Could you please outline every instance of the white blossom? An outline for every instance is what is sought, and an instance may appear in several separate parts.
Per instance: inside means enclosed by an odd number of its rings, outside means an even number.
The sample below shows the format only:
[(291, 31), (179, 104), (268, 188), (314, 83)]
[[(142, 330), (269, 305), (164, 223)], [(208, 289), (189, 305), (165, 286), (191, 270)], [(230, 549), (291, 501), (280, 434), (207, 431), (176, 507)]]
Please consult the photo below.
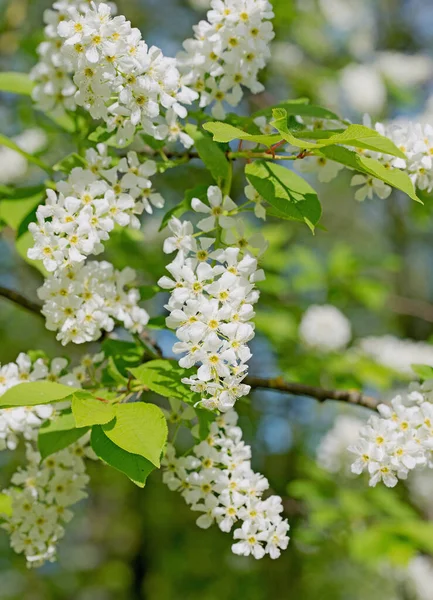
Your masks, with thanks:
[(397, 372), (406, 376), (413, 377), (414, 373), (411, 367), (412, 364), (419, 364), (428, 365), (433, 367), (433, 346), (426, 342), (420, 342), (408, 339), (400, 339), (391, 335), (383, 336), (372, 336), (360, 339), (358, 343), (359, 349), (364, 353), (370, 356), (380, 364), (390, 368)]
[(280, 516), (283, 509), (281, 497), (270, 496), (264, 500), (262, 496), (269, 486), (267, 479), (254, 472), (251, 467), (251, 449), (242, 440), (242, 432), (237, 425), (237, 414), (233, 409), (216, 418), (211, 425), (208, 437), (193, 448), (192, 453), (186, 457), (177, 457), (173, 446), (169, 445), (163, 463), (164, 470), (163, 480), (171, 490), (180, 492), (191, 509), (201, 513), (197, 520), (197, 526), (207, 528), (216, 522), (222, 531), (228, 533), (232, 531), (235, 542), (232, 546), (233, 553), (260, 559), (268, 553), (272, 559), (278, 558), (282, 550), (287, 549), (289, 524)]
[(212, 115), (218, 119), (225, 119), (224, 103), (234, 106), (238, 105), (243, 95), (242, 87), (246, 87), (253, 93), (259, 93), (264, 89), (257, 79), (259, 71), (263, 69), (270, 56), (269, 44), (275, 35), (270, 20), (274, 16), (271, 4), (266, 0), (212, 0), (210, 9), (207, 14), (207, 21), (201, 21), (194, 28), (195, 37), (184, 41), (184, 51), (178, 54), (177, 63), (186, 83), (199, 93), (201, 108), (212, 104)]
[(336, 351), (345, 348), (351, 339), (351, 328), (350, 323), (340, 310), (331, 305), (312, 305), (307, 309), (302, 318), (299, 328), (299, 334), (302, 341), (308, 346), (323, 352)]

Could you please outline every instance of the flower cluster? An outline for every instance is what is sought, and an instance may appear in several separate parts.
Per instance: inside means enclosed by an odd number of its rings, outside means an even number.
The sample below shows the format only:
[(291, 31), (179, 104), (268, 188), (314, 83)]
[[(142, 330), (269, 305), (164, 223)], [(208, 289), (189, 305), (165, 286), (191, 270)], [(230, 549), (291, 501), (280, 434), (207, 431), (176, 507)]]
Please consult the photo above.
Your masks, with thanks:
[(67, 266), (82, 263), (90, 254), (98, 254), (103, 251), (102, 242), (109, 238), (109, 233), (116, 225), (140, 228), (140, 222), (138, 217), (143, 211), (152, 212), (152, 206), (162, 207), (164, 202), (160, 194), (154, 192), (149, 177), (156, 172), (156, 165), (152, 160), (140, 164), (136, 152), (128, 152), (127, 157), (122, 158), (117, 165), (111, 168), (111, 157), (107, 155), (107, 148), (100, 143), (97, 148), (88, 150), (86, 154), (87, 168), (77, 167), (73, 168), (67, 180), (56, 183), (58, 193), (48, 188), (45, 204), (39, 206), (36, 214), (37, 222), (30, 224), (29, 229), (33, 236), (35, 244), (28, 252), (29, 258), (43, 261), (44, 266), (50, 273)]
[(48, 561), (54, 561), (56, 554), (56, 544), (64, 535), (64, 524), (72, 519), (73, 514), (69, 507), (88, 495), (84, 491), (89, 479), (85, 472), (84, 456), (96, 458), (88, 444), (88, 439), (82, 437), (80, 441), (59, 452), (48, 457), (41, 464), (41, 457), (32, 444), (27, 444), (26, 454), (28, 463), (26, 468), (20, 468), (13, 476), (11, 481), (13, 486), (4, 491), (11, 499), (12, 514), (5, 516), (2, 526), (10, 535), (11, 546), (15, 552), (25, 554), (28, 566), (37, 567)]
[[(131, 23), (122, 16), (111, 17), (111, 6), (101, 3), (92, 5), (84, 12), (72, 7), (67, 10), (67, 17), (58, 24), (57, 32), (62, 40), (60, 52), (72, 66), (73, 81), (77, 89), (73, 99), (79, 106), (83, 106), (96, 119), (104, 119), (110, 132), (116, 130), (118, 143), (124, 144), (131, 141), (138, 127), (153, 138), (175, 140), (182, 133), (177, 118), (184, 118), (188, 114), (183, 104), (190, 104), (198, 95), (183, 85), (175, 60), (164, 56), (159, 48), (154, 46), (149, 48), (142, 38), (139, 30), (131, 27)], [(180, 139), (185, 142), (185, 135)]]
[[(161, 288), (171, 290), (171, 296), (166, 307), (170, 314), (166, 321), (168, 327), (176, 330), (176, 335), (179, 340), (173, 347), (174, 353), (183, 355), (179, 362), (180, 366), (189, 369), (200, 362), (197, 374), (183, 380), (195, 391), (201, 394), (203, 405), (210, 409), (229, 410), (238, 398), (248, 394), (250, 387), (241, 383), (247, 373), (247, 363), (251, 356), (247, 343), (254, 337), (254, 327), (251, 321), (254, 316), (253, 305), (257, 302), (259, 294), (254, 284), (263, 277), (263, 272), (257, 269), (257, 259), (248, 252), (242, 252), (239, 247), (232, 247), (212, 249), (215, 240), (204, 235), (200, 237), (193, 233), (193, 223), (172, 218), (169, 227), (173, 235), (165, 240), (164, 251), (168, 253), (178, 250), (177, 257), (166, 267), (172, 277), (164, 276), (158, 282)], [(208, 190), (209, 205), (194, 197), (191, 208), (206, 215), (197, 225), (202, 232), (209, 232), (215, 229), (233, 227), (236, 223), (234, 218), (237, 208), (230, 198), (223, 196), (219, 188), (212, 186)]]
[(163, 462), (165, 470), (163, 479), (170, 489), (180, 491), (185, 500), (192, 509), (202, 513), (197, 520), (197, 525), (203, 528), (209, 528), (215, 521), (223, 532), (230, 532), (236, 523), (243, 523), (232, 533), (235, 541), (231, 550), (236, 554), (260, 559), (267, 553), (274, 559), (279, 557), (282, 549), (287, 548), (289, 539), (287, 535), (289, 528), (288, 521), (281, 518), (282, 502), (280, 496), (271, 496), (263, 501), (263, 493), (270, 487), (266, 477), (254, 472), (251, 467), (251, 448), (242, 441), (242, 431), (237, 425), (238, 415), (232, 410), (220, 416), (211, 425), (209, 437), (194, 447), (192, 455), (185, 457), (176, 457), (174, 448), (169, 446)]
[(200, 106), (205, 107), (213, 103), (212, 113), (215, 118), (222, 119), (226, 116), (222, 102), (226, 102), (233, 106), (239, 105), (243, 94), (242, 85), (255, 93), (263, 91), (263, 85), (257, 81), (258, 73), (265, 65), (270, 56), (269, 43), (275, 35), (270, 20), (273, 16), (272, 7), (268, 0), (213, 0), (207, 18), (194, 27), (195, 37), (185, 41), (183, 45), (185, 51), (180, 53), (177, 58), (178, 65), (185, 78), (185, 83), (200, 93)]
[(399, 479), (406, 479), (409, 472), (419, 466), (433, 467), (432, 455), (433, 445), (433, 380), (425, 382), (422, 386), (413, 385), (407, 394), (395, 396), (390, 405), (379, 405), (380, 416), (372, 416), (365, 427), (360, 430), (360, 440), (348, 448), (352, 452), (358, 457), (352, 465), (352, 473), (359, 474), (365, 470), (369, 473), (371, 486), (375, 486), (379, 481), (383, 481), (387, 487), (394, 487)]
[[(30, 75), (35, 83), (32, 95), (37, 107), (44, 112), (51, 112), (56, 115), (63, 114), (65, 110), (75, 111), (76, 107), (75, 94), (77, 89), (72, 80), (73, 65), (70, 57), (61, 52), (62, 42), (57, 30), (60, 23), (68, 19), (68, 10), (73, 9), (84, 15), (90, 7), (88, 2), (81, 0), (57, 0), (51, 9), (44, 11), (45, 33), (45, 40), (39, 44), (37, 49), (39, 61), (32, 70)], [(100, 4), (100, 0), (95, 0), (94, 5)]]
[(341, 350), (346, 347), (351, 338), (351, 326), (348, 320), (339, 309), (332, 305), (312, 305), (307, 309), (302, 318), (299, 328), (299, 334), (302, 341), (309, 347), (325, 352)]
[(56, 338), (64, 345), (72, 341), (77, 344), (94, 341), (100, 337), (102, 330), (112, 331), (116, 321), (121, 322), (129, 330), (135, 333), (141, 332), (149, 320), (148, 313), (137, 305), (140, 298), (138, 290), (130, 287), (136, 276), (134, 269), (126, 268), (121, 271), (115, 270), (112, 264), (105, 261), (99, 262), (92, 261), (82, 266), (70, 267), (58, 272), (46, 279), (43, 285), (38, 291), (38, 295), (44, 302), (42, 313), (46, 318), (46, 325), (49, 330), (58, 332)]
[(410, 365), (415, 364), (420, 364), (433, 366), (433, 347), (430, 343), (416, 341), (408, 339), (400, 339), (389, 334), (384, 336), (370, 336), (360, 340), (358, 346), (362, 352), (370, 356), (377, 362), (399, 373), (409, 377), (414, 377), (414, 372)]
[[(20, 353), (16, 361), (0, 366), (0, 397), (10, 388), (22, 383), (46, 380), (60, 383), (77, 388), (81, 387), (89, 378), (89, 371), (92, 370), (104, 360), (103, 352), (92, 356), (85, 355), (78, 366), (71, 369), (68, 368), (68, 360), (64, 358), (55, 358), (50, 361), (44, 358), (33, 359), (28, 354)], [(16, 449), (20, 436), (27, 441), (35, 441), (38, 430), (43, 421), (53, 416), (53, 408), (47, 404), (28, 407), (21, 407), (4, 409), (0, 410), (0, 450), (8, 449), (12, 450)]]

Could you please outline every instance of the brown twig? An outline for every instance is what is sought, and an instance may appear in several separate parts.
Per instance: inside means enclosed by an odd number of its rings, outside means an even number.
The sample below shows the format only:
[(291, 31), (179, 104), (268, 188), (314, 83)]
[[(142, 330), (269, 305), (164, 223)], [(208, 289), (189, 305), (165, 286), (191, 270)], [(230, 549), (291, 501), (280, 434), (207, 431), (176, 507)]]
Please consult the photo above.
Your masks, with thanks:
[(381, 401), (377, 399), (363, 394), (357, 390), (331, 390), (313, 386), (292, 382), (287, 382), (280, 377), (268, 379), (268, 378), (249, 376), (243, 381), (254, 389), (259, 388), (268, 389), (299, 396), (304, 396), (313, 398), (321, 402), (332, 400), (349, 403), (349, 404), (362, 406), (371, 410), (376, 410)]
[(433, 323), (433, 305), (426, 301), (395, 295), (393, 295), (388, 297), (388, 307), (394, 312), (400, 314), (419, 318), (427, 322)]
[(28, 299), (18, 292), (2, 286), (0, 286), (0, 297), (5, 298), (29, 311), (34, 313), (42, 317), (41, 311), (42, 307), (41, 305)]

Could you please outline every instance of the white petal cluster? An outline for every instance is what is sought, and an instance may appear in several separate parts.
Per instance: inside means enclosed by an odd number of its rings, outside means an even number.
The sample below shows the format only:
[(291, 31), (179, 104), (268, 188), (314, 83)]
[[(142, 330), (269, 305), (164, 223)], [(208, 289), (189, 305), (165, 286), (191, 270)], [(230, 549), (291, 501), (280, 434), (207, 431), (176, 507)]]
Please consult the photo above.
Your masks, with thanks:
[(54, 561), (56, 557), (56, 547), (58, 542), (64, 535), (64, 524), (70, 521), (73, 515), (69, 507), (88, 495), (84, 491), (89, 479), (85, 471), (84, 456), (95, 457), (88, 444), (88, 439), (82, 437), (82, 440), (57, 453), (50, 456), (41, 463), (41, 457), (32, 444), (27, 445), (27, 468), (21, 468), (12, 476), (12, 486), (3, 492), (10, 496), (12, 505), (12, 516), (4, 516), (4, 522), (1, 526), (10, 534), (10, 544), (15, 552), (25, 554), (28, 567), (37, 567), (48, 561)]
[[(39, 357), (35, 360), (25, 353), (20, 353), (15, 361), (4, 365), (0, 365), (0, 396), (4, 394), (7, 390), (19, 384), (44, 380), (56, 382), (78, 388), (89, 380), (89, 369), (94, 370), (96, 365), (100, 364), (104, 358), (103, 353), (84, 356), (79, 366), (69, 369), (67, 358), (55, 358), (50, 361)], [(0, 450), (15, 450), (18, 444), (19, 438), (23, 437), (26, 441), (35, 441), (42, 422), (53, 415), (53, 407), (47, 404), (28, 407), (21, 407), (4, 409), (0, 410)]]
[(350, 463), (347, 451), (347, 447), (358, 438), (360, 430), (364, 422), (353, 416), (343, 414), (337, 416), (333, 426), (322, 439), (316, 451), (317, 461), (320, 466), (331, 473), (345, 473), (350, 472)]
[(111, 160), (104, 145), (99, 144), (97, 148), (88, 150), (86, 154), (87, 168), (77, 167), (72, 170), (67, 180), (56, 183), (57, 192), (48, 188), (46, 202), (37, 209), (37, 222), (30, 224), (29, 229), (34, 239), (35, 245), (27, 251), (30, 259), (43, 261), (44, 266), (50, 273), (67, 266), (83, 263), (87, 256), (103, 252), (103, 242), (109, 239), (109, 234), (116, 225), (140, 228), (140, 222), (137, 216), (145, 212), (152, 213), (152, 206), (160, 208), (164, 203), (163, 198), (152, 190), (152, 184), (149, 178), (156, 173), (156, 165), (154, 161), (140, 162), (135, 152), (128, 152), (127, 157), (122, 158), (116, 166), (111, 168)]
[[(172, 291), (166, 307), (170, 314), (166, 321), (168, 328), (175, 329), (178, 341), (173, 347), (174, 353), (183, 355), (179, 362), (180, 367), (189, 368), (199, 364), (197, 374), (183, 380), (195, 391), (201, 394), (201, 402), (206, 408), (224, 411), (230, 409), (238, 398), (249, 393), (250, 387), (242, 383), (247, 373), (247, 362), (252, 356), (247, 344), (254, 336), (254, 325), (250, 322), (254, 316), (253, 306), (260, 297), (254, 283), (263, 278), (263, 272), (257, 269), (257, 259), (246, 251), (242, 252), (239, 247), (212, 250), (215, 239), (204, 236), (197, 237), (191, 222), (172, 218), (169, 227), (173, 235), (165, 240), (164, 251), (168, 253), (178, 250), (177, 257), (166, 267), (172, 277), (164, 276), (158, 282), (161, 288)], [(236, 205), (227, 197), (223, 197), (219, 188), (213, 186), (208, 189), (209, 206), (196, 198), (192, 200), (192, 208), (207, 215), (198, 224), (198, 228), (207, 233), (217, 226), (224, 228), (233, 226), (236, 222), (232, 215), (236, 212)]]
[(351, 339), (351, 326), (349, 321), (338, 308), (332, 305), (312, 305), (307, 309), (302, 318), (299, 328), (299, 334), (302, 341), (308, 346), (323, 352), (336, 351), (345, 348)]
[(117, 140), (121, 145), (130, 142), (138, 128), (155, 139), (176, 138), (180, 132), (178, 117), (185, 118), (188, 113), (183, 104), (190, 104), (198, 94), (183, 86), (175, 59), (165, 57), (159, 48), (153, 46), (149, 48), (142, 38), (139, 30), (131, 27), (131, 23), (123, 16), (112, 17), (110, 5), (102, 3), (92, 3), (85, 12), (73, 7), (67, 9), (67, 17), (58, 24), (57, 32), (61, 39), (60, 54), (70, 63), (77, 92), (74, 96), (74, 103), (87, 109), (93, 118), (102, 119), (107, 123), (109, 131), (116, 131)]
[(64, 345), (70, 342), (78, 344), (97, 340), (102, 335), (102, 330), (112, 331), (116, 322), (120, 322), (133, 333), (140, 333), (148, 322), (149, 314), (137, 305), (141, 295), (136, 288), (131, 287), (136, 277), (135, 271), (128, 267), (121, 271), (115, 270), (112, 264), (105, 261), (100, 262), (90, 261), (82, 266), (70, 267), (57, 272), (46, 279), (43, 285), (38, 291), (38, 296), (44, 301), (42, 313), (46, 318), (46, 327), (52, 331), (57, 331), (56, 339)]
[(264, 68), (270, 55), (269, 42), (275, 37), (270, 20), (274, 16), (271, 4), (266, 0), (212, 0), (211, 9), (207, 14), (207, 20), (202, 20), (194, 28), (195, 37), (184, 41), (184, 51), (177, 56), (178, 65), (185, 78), (185, 83), (200, 93), (200, 107), (212, 106), (212, 113), (215, 118), (221, 119), (225, 117), (223, 102), (237, 107), (243, 96), (242, 85), (254, 93), (260, 93), (264, 88), (257, 78), (259, 71)]
[(253, 471), (251, 467), (251, 448), (243, 442), (241, 429), (237, 425), (238, 415), (232, 410), (218, 417), (211, 425), (209, 437), (194, 447), (192, 455), (185, 457), (176, 457), (174, 448), (169, 446), (163, 462), (165, 470), (163, 479), (170, 489), (180, 491), (186, 502), (194, 510), (202, 513), (197, 520), (197, 525), (206, 529), (216, 522), (222, 531), (229, 532), (237, 525), (241, 526), (234, 529), (232, 551), (236, 554), (260, 559), (268, 553), (272, 559), (278, 558), (282, 550), (287, 548), (289, 523), (281, 517), (282, 501), (279, 496), (273, 496), (263, 499), (263, 494), (269, 487), (269, 483), (265, 477)]
[[(393, 167), (405, 171), (412, 181), (415, 187), (430, 193), (433, 189), (433, 127), (428, 124), (418, 124), (410, 122), (392, 122), (388, 124), (376, 123), (375, 128), (378, 132), (392, 140), (395, 144), (407, 156), (406, 160), (388, 155), (363, 150), (362, 154), (376, 159), (388, 168)], [(375, 195), (385, 199), (391, 192), (391, 187), (383, 182), (368, 176), (356, 175), (352, 179), (352, 185), (361, 186), (354, 196), (359, 200), (363, 200), (367, 197), (371, 199)], [(370, 126), (370, 121), (367, 117), (366, 124)]]
[[(88, 2), (81, 0), (57, 0), (51, 8), (44, 11), (44, 19), (45, 27), (44, 31), (45, 39), (37, 48), (39, 61), (31, 71), (31, 77), (35, 83), (32, 96), (38, 108), (45, 112), (51, 112), (56, 115), (63, 114), (65, 110), (75, 111), (76, 107), (75, 94), (77, 89), (72, 79), (73, 64), (70, 57), (61, 52), (62, 42), (57, 30), (60, 23), (68, 19), (68, 10), (73, 9), (84, 15), (90, 7)], [(99, 5), (101, 0), (95, 0), (94, 5)]]
[(398, 395), (392, 400), (391, 405), (379, 405), (380, 416), (372, 416), (365, 427), (360, 430), (360, 436), (357, 443), (349, 447), (349, 451), (356, 455), (356, 459), (352, 466), (352, 473), (359, 474), (366, 470), (370, 478), (370, 485), (374, 486), (382, 480), (387, 487), (394, 487), (400, 479), (406, 479), (409, 472), (418, 467), (433, 467), (432, 455), (433, 445), (433, 381), (427, 381), (421, 386), (404, 395)]
[(397, 372), (406, 376), (413, 377), (414, 373), (411, 367), (412, 364), (419, 364), (433, 366), (433, 347), (430, 343), (416, 341), (408, 339), (401, 339), (391, 335), (383, 336), (372, 336), (361, 339), (358, 345), (362, 351), (370, 356), (379, 363), (396, 371)]

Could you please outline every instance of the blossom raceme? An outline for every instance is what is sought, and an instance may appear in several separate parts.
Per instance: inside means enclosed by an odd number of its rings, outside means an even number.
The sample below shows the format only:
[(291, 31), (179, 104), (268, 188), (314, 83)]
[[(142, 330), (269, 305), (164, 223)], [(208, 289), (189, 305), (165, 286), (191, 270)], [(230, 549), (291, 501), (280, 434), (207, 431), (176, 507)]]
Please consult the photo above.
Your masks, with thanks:
[(358, 343), (358, 347), (360, 351), (372, 357), (376, 362), (385, 366), (403, 375), (413, 378), (415, 373), (411, 365), (418, 364), (433, 366), (433, 345), (426, 342), (422, 342), (409, 339), (403, 339), (390, 335), (382, 336), (370, 336), (360, 339)]
[(195, 37), (184, 41), (184, 51), (178, 54), (177, 61), (180, 70), (184, 75), (184, 82), (200, 94), (200, 107), (212, 106), (212, 113), (215, 118), (221, 119), (225, 118), (224, 102), (236, 107), (242, 99), (244, 86), (254, 93), (262, 92), (264, 88), (257, 78), (259, 71), (264, 68), (270, 56), (269, 43), (274, 36), (271, 20), (274, 16), (271, 4), (266, 0), (213, 0), (207, 18), (194, 27)]
[(2, 492), (11, 498), (12, 514), (4, 516), (2, 526), (10, 535), (10, 545), (15, 552), (25, 554), (28, 567), (38, 567), (49, 561), (55, 561), (58, 541), (65, 535), (64, 525), (74, 517), (70, 507), (87, 496), (85, 491), (89, 478), (85, 471), (84, 457), (96, 458), (88, 444), (88, 435), (78, 442), (59, 452), (47, 457), (42, 463), (39, 453), (32, 444), (27, 444), (27, 464), (25, 468), (21, 468), (12, 476), (11, 487)]
[(215, 227), (230, 228), (236, 224), (234, 216), (236, 205), (217, 188), (213, 186), (208, 191), (209, 206), (196, 198), (192, 200), (192, 208), (208, 216), (198, 222), (198, 228), (205, 233), (196, 235), (191, 222), (172, 218), (169, 225), (172, 235), (164, 242), (164, 251), (170, 253), (177, 250), (176, 258), (166, 267), (172, 277), (164, 276), (159, 281), (159, 286), (172, 292), (166, 308), (170, 313), (166, 320), (167, 326), (176, 330), (178, 341), (173, 347), (174, 353), (182, 355), (178, 364), (187, 369), (199, 364), (197, 373), (184, 380), (192, 390), (201, 394), (201, 402), (205, 407), (225, 411), (233, 407), (236, 399), (249, 393), (250, 387), (242, 383), (247, 373), (247, 363), (251, 356), (248, 343), (254, 336), (253, 307), (260, 295), (254, 284), (265, 276), (257, 265), (257, 259), (245, 249), (237, 247), (215, 248), (215, 239), (207, 236)]
[[(11, 513), (1, 514), (3, 528), (10, 534), (11, 547), (18, 553), (24, 553), (28, 566), (36, 567), (55, 559), (57, 542), (64, 536), (64, 524), (73, 517), (70, 506), (86, 496), (84, 489), (89, 479), (85, 473), (84, 457), (96, 458), (88, 444), (88, 437), (83, 438), (69, 447), (46, 458), (43, 462), (36, 448), (38, 433), (42, 423), (56, 415), (55, 407), (47, 404), (37, 406), (0, 409), (0, 450), (15, 450), (20, 439), (25, 439), (27, 463), (26, 468), (20, 468), (12, 477), (10, 487), (1, 492), (10, 497)], [(77, 388), (89, 380), (88, 369), (95, 373), (95, 369), (103, 360), (103, 355), (85, 356), (78, 367), (69, 370), (67, 359), (57, 358), (50, 361), (43, 358), (32, 359), (30, 355), (21, 353), (15, 361), (0, 367), (0, 397), (9, 389), (19, 384), (37, 381), (54, 381)]]
[(192, 140), (186, 136), (180, 136), (181, 131), (177, 119), (186, 117), (187, 111), (184, 105), (190, 104), (198, 95), (183, 85), (175, 60), (164, 56), (159, 48), (153, 46), (149, 48), (142, 38), (139, 30), (131, 27), (131, 23), (123, 16), (112, 16), (111, 6), (104, 3), (92, 4), (85, 11), (73, 6), (66, 10), (66, 18), (58, 23), (57, 32), (62, 41), (60, 51), (63, 60), (70, 64), (70, 70), (73, 74), (73, 82), (77, 90), (74, 94), (74, 102), (88, 111), (94, 119), (103, 119), (107, 124), (108, 130), (116, 133), (118, 143), (124, 145), (132, 140), (137, 128), (154, 138), (160, 140), (177, 137), (192, 146)]
[(216, 418), (211, 425), (208, 437), (193, 448), (192, 455), (177, 458), (173, 446), (169, 446), (163, 462), (164, 473), (163, 480), (171, 490), (180, 492), (191, 509), (201, 513), (197, 520), (197, 525), (206, 529), (216, 522), (223, 533), (233, 531), (234, 544), (231, 549), (236, 554), (260, 559), (267, 554), (274, 559), (278, 558), (283, 550), (287, 548), (289, 526), (287, 520), (282, 518), (282, 499), (278, 496), (273, 496), (263, 499), (263, 494), (269, 487), (269, 483), (265, 477), (253, 471), (251, 467), (251, 448), (242, 441), (242, 431), (237, 425), (238, 415), (233, 409)]
[(408, 393), (396, 396), (392, 401), (390, 406), (383, 404), (379, 406), (380, 416), (372, 416), (365, 427), (361, 428), (359, 440), (348, 448), (357, 457), (352, 466), (352, 473), (359, 474), (366, 470), (370, 478), (370, 485), (374, 486), (381, 481), (388, 487), (394, 487), (400, 479), (406, 479), (409, 472), (418, 467), (433, 467), (431, 458), (433, 446), (433, 380), (424, 382), (421, 386), (415, 383), (410, 387)]
[(116, 322), (122, 323), (124, 327), (133, 333), (140, 333), (148, 322), (149, 314), (137, 305), (140, 298), (139, 291), (131, 286), (136, 276), (135, 271), (127, 267), (121, 271), (115, 270), (112, 264), (105, 261), (99, 262), (91, 261), (85, 264), (67, 268), (48, 277), (38, 292), (38, 296), (44, 301), (42, 312), (46, 319), (46, 327), (52, 331), (57, 331), (56, 338), (64, 345), (70, 342), (78, 344), (97, 340), (104, 331), (112, 331)]
[(109, 239), (109, 234), (116, 225), (140, 228), (138, 216), (144, 212), (152, 213), (152, 206), (160, 208), (165, 203), (161, 195), (153, 191), (150, 178), (156, 171), (156, 163), (150, 160), (141, 163), (135, 152), (128, 152), (126, 157), (120, 159), (117, 165), (111, 167), (112, 159), (107, 154), (107, 147), (99, 143), (96, 150), (92, 148), (86, 152), (86, 168), (80, 167), (73, 168), (67, 180), (56, 183), (57, 192), (48, 188), (46, 202), (39, 206), (36, 212), (37, 222), (30, 224), (29, 228), (34, 240), (34, 246), (27, 251), (30, 259), (43, 261), (44, 267), (51, 273), (68, 266), (83, 263), (87, 256), (103, 252), (103, 242)]

